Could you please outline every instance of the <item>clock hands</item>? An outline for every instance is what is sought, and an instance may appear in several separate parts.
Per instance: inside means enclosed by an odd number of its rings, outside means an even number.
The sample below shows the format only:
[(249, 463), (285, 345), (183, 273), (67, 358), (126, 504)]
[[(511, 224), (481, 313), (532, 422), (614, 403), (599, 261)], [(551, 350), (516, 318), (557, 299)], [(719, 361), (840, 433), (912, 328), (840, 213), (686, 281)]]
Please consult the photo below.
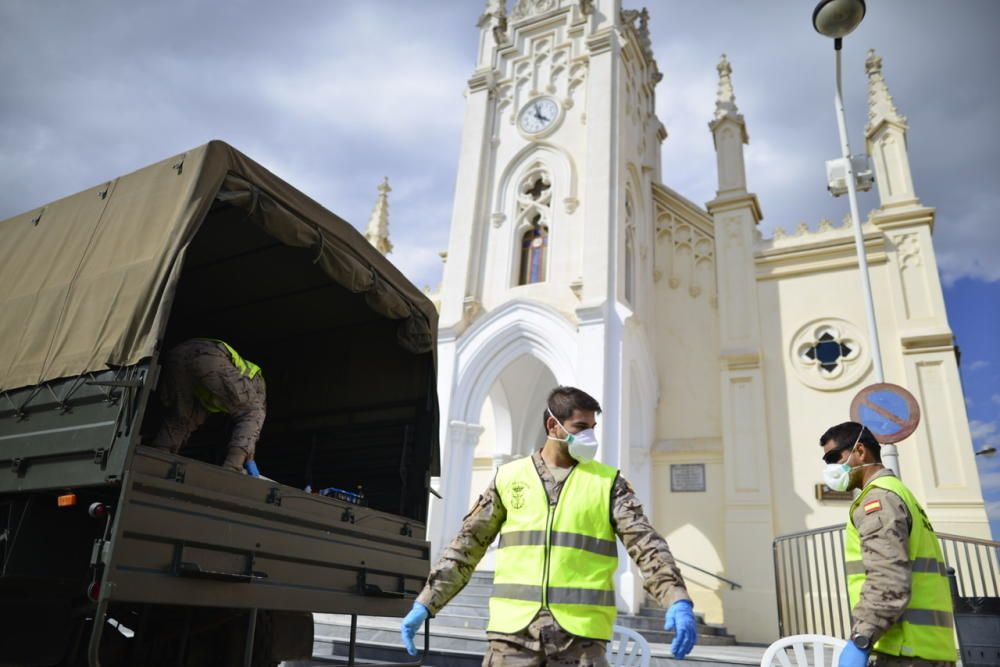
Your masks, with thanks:
[[(539, 132), (544, 128), (551, 124), (558, 112), (554, 104), (537, 101), (528, 105), (522, 113), (522, 121), (524, 129), (533, 132)], [(551, 113), (544, 113), (549, 110)]]

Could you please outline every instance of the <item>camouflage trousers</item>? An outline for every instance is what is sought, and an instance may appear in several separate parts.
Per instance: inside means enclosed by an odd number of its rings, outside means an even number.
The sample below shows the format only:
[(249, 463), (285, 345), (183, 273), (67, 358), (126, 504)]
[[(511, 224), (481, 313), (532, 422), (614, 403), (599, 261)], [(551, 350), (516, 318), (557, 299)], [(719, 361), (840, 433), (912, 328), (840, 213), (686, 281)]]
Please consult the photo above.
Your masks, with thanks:
[(179, 344), (166, 353), (158, 393), (166, 412), (163, 424), (152, 442), (153, 446), (177, 452), (185, 445), (190, 437), (205, 421), (210, 413), (195, 393), (199, 387), (211, 394), (232, 420), (232, 426), (225, 466), (242, 471), (243, 461), (253, 459), (255, 448), (266, 416), (266, 388), (262, 374), (252, 379), (241, 374), (234, 365), (228, 353), (221, 345), (208, 340), (194, 339)]
[(876, 652), (872, 652), (869, 663), (875, 667), (955, 667), (956, 662), (932, 661), (924, 660), (916, 657), (898, 656), (892, 656)]
[(508, 635), (488, 632), (489, 647), (483, 661), (483, 667), (531, 667), (554, 666), (608, 667), (605, 641), (575, 636), (563, 630), (549, 613), (542, 611), (527, 628), (516, 634)]

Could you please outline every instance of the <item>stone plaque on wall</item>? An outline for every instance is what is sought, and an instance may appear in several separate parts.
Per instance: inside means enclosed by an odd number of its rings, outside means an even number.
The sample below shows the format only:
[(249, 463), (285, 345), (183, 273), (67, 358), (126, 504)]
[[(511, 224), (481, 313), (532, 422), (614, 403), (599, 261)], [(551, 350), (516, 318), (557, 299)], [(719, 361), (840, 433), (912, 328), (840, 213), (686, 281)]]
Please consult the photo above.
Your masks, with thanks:
[(706, 491), (706, 487), (705, 464), (670, 464), (671, 488), (671, 492), (702, 492)]
[(853, 494), (849, 491), (840, 492), (832, 490), (823, 483), (817, 483), (815, 486), (815, 495), (817, 500), (824, 501), (829, 501), (833, 500), (838, 501), (849, 501), (853, 500)]

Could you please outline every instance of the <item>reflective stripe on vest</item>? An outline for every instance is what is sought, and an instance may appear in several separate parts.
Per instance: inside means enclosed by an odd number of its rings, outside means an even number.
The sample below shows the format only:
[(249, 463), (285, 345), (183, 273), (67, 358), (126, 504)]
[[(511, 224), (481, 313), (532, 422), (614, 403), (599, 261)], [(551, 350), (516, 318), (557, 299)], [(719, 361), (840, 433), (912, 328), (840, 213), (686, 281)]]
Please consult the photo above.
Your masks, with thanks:
[[(260, 367), (253, 363), (245, 360), (226, 342), (218, 339), (213, 339), (208, 338), (201, 339), (221, 345), (227, 351), (233, 364), (242, 375), (252, 380), (262, 373)], [(213, 413), (226, 412), (226, 408), (220, 404), (215, 396), (206, 388), (202, 384), (195, 385), (195, 394), (203, 406), (206, 410)]]
[(866, 574), (862, 558), (860, 535), (853, 523), (854, 512), (871, 489), (877, 487), (888, 490), (901, 498), (910, 512), (911, 522), (908, 544), (908, 554), (911, 572), (911, 599), (901, 618), (875, 643), (874, 650), (884, 654), (897, 656), (918, 657), (926, 660), (955, 662), (957, 656), (954, 638), (951, 592), (942, 551), (935, 533), (923, 510), (910, 491), (895, 476), (884, 476), (871, 481), (852, 504), (846, 529), (845, 560), (849, 597), (852, 609), (859, 601), (866, 579)]
[(562, 487), (557, 505), (550, 506), (547, 493), (530, 456), (502, 465), (497, 473), (496, 487), (507, 512), (496, 556), (493, 592), (490, 601), (490, 618), (487, 631), (513, 634), (526, 627), (544, 605), (561, 627), (574, 635), (605, 640), (610, 639), (616, 614), (613, 577), (618, 565), (616, 538), (611, 522), (611, 494), (618, 470), (596, 462), (577, 463)]

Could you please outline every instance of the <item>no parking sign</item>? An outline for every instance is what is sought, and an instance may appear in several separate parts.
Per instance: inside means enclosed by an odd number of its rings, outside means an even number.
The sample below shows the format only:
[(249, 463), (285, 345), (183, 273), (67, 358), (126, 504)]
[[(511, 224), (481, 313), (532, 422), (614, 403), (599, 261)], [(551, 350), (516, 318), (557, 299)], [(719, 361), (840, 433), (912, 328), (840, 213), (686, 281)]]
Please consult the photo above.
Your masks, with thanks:
[(878, 383), (864, 388), (854, 398), (850, 407), (850, 416), (853, 421), (863, 424), (874, 436), (877, 441), (882, 444), (896, 443), (908, 437), (916, 428), (920, 420), (920, 409), (913, 395), (902, 387), (889, 383)]

